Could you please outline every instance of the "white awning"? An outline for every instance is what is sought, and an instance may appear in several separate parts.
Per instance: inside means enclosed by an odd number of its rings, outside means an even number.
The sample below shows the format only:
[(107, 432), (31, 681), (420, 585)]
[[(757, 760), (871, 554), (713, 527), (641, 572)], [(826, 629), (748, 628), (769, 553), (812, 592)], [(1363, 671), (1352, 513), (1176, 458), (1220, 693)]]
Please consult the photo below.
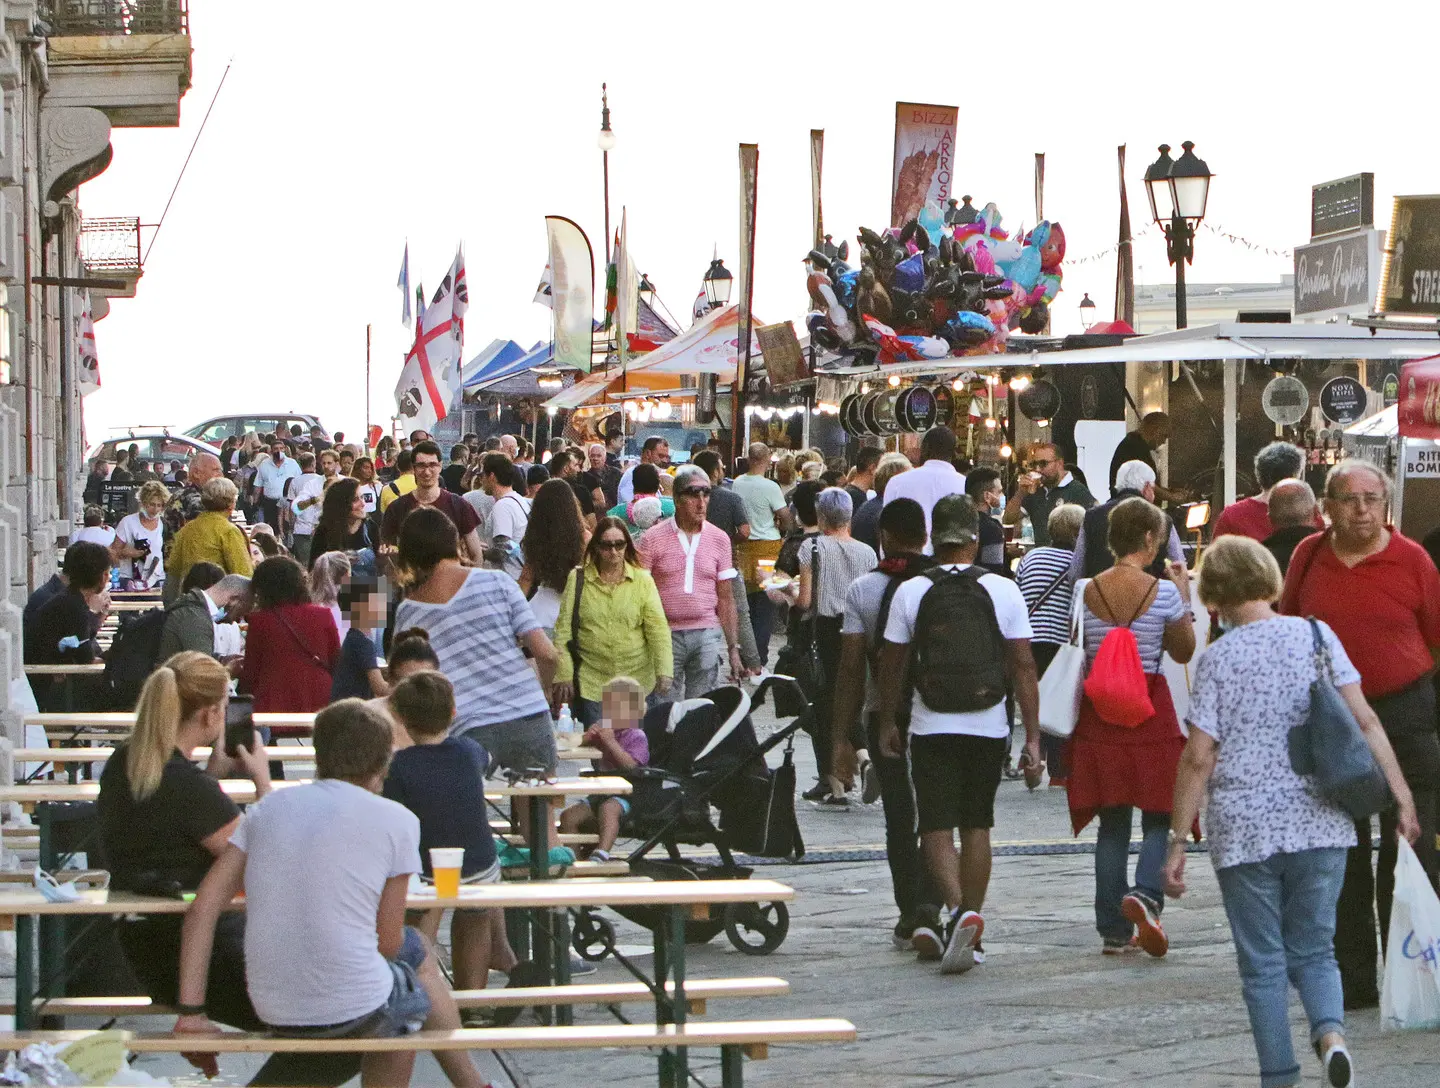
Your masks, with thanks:
[[(1375, 331), (1344, 325), (1247, 324), (1227, 323), (1136, 337), (1112, 346), (1032, 353), (1027, 357), (1030, 364), (1047, 366), (1086, 363), (1157, 362), (1238, 359), (1357, 359), (1378, 360), (1423, 358), (1440, 350), (1440, 338), (1386, 330)], [(995, 358), (991, 365), (1015, 364), (1019, 359), (1014, 354)]]
[(544, 403), (543, 407), (547, 409), (568, 410), (577, 408), (600, 396), (612, 381), (618, 379), (619, 375), (618, 371), (614, 373), (604, 372), (591, 373), (555, 395)]

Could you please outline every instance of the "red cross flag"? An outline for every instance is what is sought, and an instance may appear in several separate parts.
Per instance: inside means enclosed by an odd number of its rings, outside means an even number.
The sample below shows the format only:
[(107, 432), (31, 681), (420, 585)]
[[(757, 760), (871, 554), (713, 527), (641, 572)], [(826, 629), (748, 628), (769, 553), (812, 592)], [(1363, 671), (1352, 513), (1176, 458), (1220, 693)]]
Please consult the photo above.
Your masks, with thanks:
[(418, 320), (414, 344), (407, 355), (395, 392), (397, 411), (406, 431), (418, 429), (431, 430), (439, 420), (444, 419), (461, 391), (460, 370), (463, 345), (463, 318), (468, 306), (468, 293), (462, 252), (458, 251), (451, 269)]
[(77, 385), (82, 396), (95, 391), (101, 387), (92, 316), (92, 306), (88, 290), (83, 295), (78, 321), (78, 346)]

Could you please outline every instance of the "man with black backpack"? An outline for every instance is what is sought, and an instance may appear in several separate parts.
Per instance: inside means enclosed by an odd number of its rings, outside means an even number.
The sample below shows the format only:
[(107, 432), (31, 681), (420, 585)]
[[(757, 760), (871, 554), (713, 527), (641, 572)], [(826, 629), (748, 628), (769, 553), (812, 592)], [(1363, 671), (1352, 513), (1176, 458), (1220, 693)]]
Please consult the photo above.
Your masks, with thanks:
[[(932, 958), (940, 945), (941, 973), (963, 973), (982, 961), (983, 905), (991, 870), (990, 830), (1010, 732), (1005, 695), (1013, 689), (1027, 734), (1022, 764), (1039, 765), (1038, 693), (1037, 674), (1029, 643), (1032, 634), (1025, 601), (1014, 582), (974, 566), (978, 548), (978, 514), (964, 495), (940, 498), (931, 514), (931, 539), (937, 563), (925, 573), (902, 584), (892, 600), (879, 657), (879, 751), (892, 757), (905, 752), (898, 725), (904, 687), (912, 687), (908, 748), (923, 862), (947, 909), (941, 942), (934, 942), (933, 919), (923, 919), (912, 940), (921, 958)], [(953, 832), (959, 829), (961, 849), (957, 857)]]

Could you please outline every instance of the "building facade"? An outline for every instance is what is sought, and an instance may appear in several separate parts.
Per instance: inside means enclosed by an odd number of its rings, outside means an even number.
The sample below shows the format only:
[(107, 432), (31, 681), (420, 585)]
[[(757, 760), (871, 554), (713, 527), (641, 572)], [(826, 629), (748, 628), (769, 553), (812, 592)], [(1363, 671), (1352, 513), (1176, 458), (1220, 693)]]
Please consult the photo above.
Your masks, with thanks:
[(137, 218), (84, 219), (75, 197), (78, 186), (104, 171), (112, 162), (111, 129), (126, 127), (175, 127), (192, 74), (187, 0), (0, 0), (0, 343), (0, 585), (0, 663), (10, 683), (0, 692), (0, 718), (11, 741), (22, 740), (21, 710), (25, 697), (20, 613), (28, 593), (52, 574), (73, 525), (79, 525), (85, 471), (81, 416), (80, 331), (85, 311), (98, 321), (108, 312), (109, 297), (133, 297), (141, 272)]

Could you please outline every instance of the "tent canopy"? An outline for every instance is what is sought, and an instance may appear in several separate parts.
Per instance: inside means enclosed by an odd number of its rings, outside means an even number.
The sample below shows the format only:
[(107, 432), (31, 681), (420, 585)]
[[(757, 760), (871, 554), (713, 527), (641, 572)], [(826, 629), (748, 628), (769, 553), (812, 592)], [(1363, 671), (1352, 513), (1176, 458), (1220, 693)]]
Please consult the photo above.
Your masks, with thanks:
[(552, 345), (547, 341), (540, 341), (528, 352), (522, 351), (517, 355), (509, 352), (509, 357), (503, 361), (496, 360), (478, 369), (463, 381), (463, 389), (472, 392), (479, 391), (502, 379), (536, 367), (549, 365), (553, 358)]
[[(1336, 324), (1262, 324), (1226, 323), (1136, 337), (1117, 345), (1050, 352), (1031, 352), (1030, 362), (1047, 366), (1086, 363), (1155, 362), (1237, 359), (1364, 359), (1375, 360), (1420, 358), (1435, 353), (1440, 340), (1432, 336), (1386, 330), (1376, 331)], [(1012, 353), (1007, 361), (1013, 366), (1017, 359)]]
[[(634, 361), (629, 368), (631, 372), (647, 371), (655, 373), (676, 374), (714, 373), (727, 381), (733, 379), (741, 351), (738, 305), (732, 304), (713, 311), (698, 321), (687, 331)], [(752, 337), (752, 361), (761, 357), (758, 345)], [(752, 327), (763, 323), (757, 318), (753, 318)]]
[(508, 365), (526, 354), (526, 350), (512, 340), (495, 339), (463, 367), (461, 375), (462, 387), (467, 388), (508, 372)]

